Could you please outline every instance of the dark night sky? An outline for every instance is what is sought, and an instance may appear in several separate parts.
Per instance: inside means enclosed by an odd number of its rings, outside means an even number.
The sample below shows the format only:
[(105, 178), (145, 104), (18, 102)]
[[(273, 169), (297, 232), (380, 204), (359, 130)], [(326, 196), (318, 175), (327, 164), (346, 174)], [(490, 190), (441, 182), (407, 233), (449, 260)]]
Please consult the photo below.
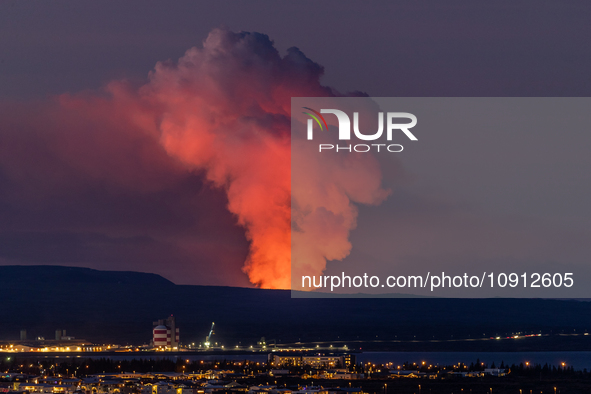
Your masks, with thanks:
[(257, 31), (270, 35), (280, 52), (294, 45), (327, 70), (324, 83), (342, 90), (363, 90), (374, 96), (587, 96), (591, 87), (591, 77), (588, 72), (591, 59), (588, 24), (591, 8), (586, 1), (557, 2), (547, 1), (448, 1), (429, 4), (415, 1), (309, 1), (287, 2), (261, 1), (178, 1), (173, 3), (152, 1), (80, 1), (4, 1), (0, 6), (0, 83), (2, 96), (12, 98), (97, 88), (113, 78), (144, 78), (157, 61), (178, 58), (189, 48), (199, 44), (213, 27), (225, 26), (234, 31)]
[[(128, 79), (133, 84), (143, 84), (156, 62), (181, 57), (189, 47), (199, 46), (213, 28), (223, 26), (232, 31), (254, 31), (268, 34), (281, 54), (296, 45), (306, 56), (326, 68), (322, 83), (343, 92), (357, 90), (373, 96), (589, 96), (591, 89), (591, 47), (589, 28), (591, 6), (588, 1), (557, 2), (532, 1), (452, 1), (427, 3), (416, 1), (311, 1), (285, 2), (263, 1), (177, 1), (172, 3), (151, 1), (5, 1), (0, 4), (0, 136), (0, 222), (0, 264), (57, 264), (156, 272), (178, 283), (249, 286), (246, 276), (238, 273), (248, 251), (243, 232), (226, 209), (226, 194), (203, 185), (201, 173), (187, 171), (139, 136), (120, 136), (115, 125), (108, 136), (117, 142), (112, 166), (98, 173), (92, 171), (102, 160), (100, 155), (79, 157), (64, 147), (58, 155), (40, 130), (60, 132), (60, 119), (48, 125), (35, 124), (30, 111), (52, 113), (43, 103), (47, 96), (98, 89), (113, 80)], [(91, 152), (97, 140), (79, 141)], [(135, 160), (150, 155), (150, 160)]]

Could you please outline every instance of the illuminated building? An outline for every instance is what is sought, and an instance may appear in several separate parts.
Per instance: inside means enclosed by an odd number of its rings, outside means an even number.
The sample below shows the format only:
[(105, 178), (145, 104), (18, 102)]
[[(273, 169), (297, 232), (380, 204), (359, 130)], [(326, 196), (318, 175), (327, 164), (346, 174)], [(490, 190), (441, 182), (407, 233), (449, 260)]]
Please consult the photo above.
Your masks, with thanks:
[(153, 328), (153, 346), (156, 347), (166, 347), (168, 344), (168, 330), (169, 330), (166, 326), (162, 325), (159, 325)]
[(270, 353), (268, 356), (269, 363), (273, 366), (311, 366), (316, 368), (327, 367), (332, 368), (339, 367), (345, 367), (351, 365), (355, 365), (355, 356), (350, 354), (340, 355), (287, 355)]
[(153, 323), (154, 326), (153, 331), (153, 346), (158, 348), (173, 349), (177, 349), (179, 345), (179, 328), (177, 328), (174, 316), (171, 316), (166, 319), (161, 319)]

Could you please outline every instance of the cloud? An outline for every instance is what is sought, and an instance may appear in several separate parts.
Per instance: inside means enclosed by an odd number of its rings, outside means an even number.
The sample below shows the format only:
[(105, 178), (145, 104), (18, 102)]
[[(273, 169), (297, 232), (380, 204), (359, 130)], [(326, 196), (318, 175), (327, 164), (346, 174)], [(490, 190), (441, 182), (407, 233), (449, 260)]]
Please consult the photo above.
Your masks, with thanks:
[[(108, 233), (109, 245), (117, 245), (116, 238), (131, 243), (145, 234), (156, 249), (151, 253), (185, 261), (180, 269), (190, 271), (191, 254), (207, 252), (212, 271), (220, 268), (216, 258), (237, 259), (242, 244), (226, 214), (219, 212), (220, 200), (212, 201), (202, 194), (224, 192), (226, 206), (244, 232), (249, 247), (242, 269), (254, 285), (267, 288), (289, 288), (291, 260), (291, 177), (290, 106), (292, 97), (320, 97), (341, 95), (336, 91), (319, 83), (324, 70), (296, 48), (289, 48), (285, 57), (279, 54), (269, 37), (263, 34), (214, 29), (200, 46), (189, 49), (179, 60), (158, 62), (144, 85), (138, 87), (124, 81), (112, 81), (103, 91), (66, 94), (36, 103), (4, 103), (0, 109), (0, 118), (7, 119), (0, 133), (0, 181), (6, 186), (0, 194), (5, 207), (0, 213), (5, 218), (3, 231), (47, 231), (82, 232), (84, 236), (65, 237), (77, 245), (96, 238), (96, 232)], [(331, 250), (320, 250), (313, 256), (315, 271), (323, 271), (327, 259), (341, 259), (349, 253), (348, 233), (355, 226), (357, 211), (354, 202), (375, 204), (385, 198), (385, 191), (381, 190), (379, 169), (371, 161), (358, 163), (358, 171), (349, 174), (351, 168), (338, 161), (325, 170), (335, 175), (334, 187), (325, 188), (316, 177), (309, 184), (317, 198), (332, 194), (326, 204), (299, 199), (296, 215), (307, 218), (300, 223), (306, 243), (318, 242), (319, 232), (330, 238)], [(237, 246), (234, 253), (210, 234), (226, 228)], [(26, 213), (32, 208), (44, 220), (36, 220)], [(201, 188), (203, 181), (215, 191), (205, 193)], [(18, 216), (13, 215), (19, 204), (26, 206)], [(199, 217), (212, 227), (193, 223)], [(97, 259), (72, 258), (67, 263)], [(366, 179), (364, 170), (374, 171), (374, 175)], [(66, 217), (55, 216), (59, 212), (67, 212)], [(204, 243), (215, 247), (194, 247)], [(150, 259), (140, 252), (136, 257)], [(215, 215), (208, 215), (210, 204)], [(201, 265), (193, 270), (210, 269)], [(222, 225), (214, 222), (219, 215)], [(75, 250), (88, 250), (75, 245)], [(356, 183), (364, 187), (351, 188)]]

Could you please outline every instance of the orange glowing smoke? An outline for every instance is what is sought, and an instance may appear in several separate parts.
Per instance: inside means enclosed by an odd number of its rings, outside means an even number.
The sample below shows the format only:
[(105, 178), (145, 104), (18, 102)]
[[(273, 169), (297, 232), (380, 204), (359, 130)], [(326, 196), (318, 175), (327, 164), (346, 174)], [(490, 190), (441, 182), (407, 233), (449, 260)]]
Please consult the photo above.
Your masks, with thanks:
[(290, 288), (290, 187), (290, 101), (292, 96), (327, 96), (332, 92), (321, 86), (318, 79), (324, 71), (295, 48), (288, 50), (287, 56), (281, 58), (266, 35), (254, 33), (233, 33), (226, 30), (217, 29), (211, 32), (201, 48), (192, 48), (176, 63), (166, 62), (157, 64), (148, 84), (139, 90), (139, 97), (159, 110), (159, 127), (161, 142), (168, 153), (181, 160), (185, 165), (204, 170), (205, 177), (218, 187), (224, 188), (229, 199), (228, 209), (236, 215), (239, 224), (245, 228), (250, 250), (243, 269), (253, 284), (265, 288)]
[[(190, 169), (203, 172), (205, 178), (227, 193), (229, 211), (236, 215), (237, 221), (245, 229), (250, 248), (243, 270), (254, 285), (264, 288), (291, 288), (291, 164), (290, 115), (291, 97), (333, 97), (337, 93), (319, 83), (323, 68), (307, 58), (295, 47), (282, 58), (266, 35), (255, 33), (234, 33), (221, 28), (211, 32), (201, 47), (190, 48), (177, 62), (158, 62), (147, 83), (137, 90), (122, 82), (112, 82), (107, 88), (112, 98), (61, 96), (61, 104), (90, 112), (98, 108), (120, 123), (128, 124), (159, 140), (168, 154)], [(337, 179), (333, 184), (325, 185), (319, 174), (309, 180), (310, 193), (298, 196), (302, 211), (295, 210), (301, 232), (297, 232), (297, 242), (305, 243), (307, 275), (317, 275), (325, 269), (327, 260), (342, 259), (349, 253), (351, 246), (348, 240), (349, 231), (355, 227), (357, 211), (353, 203), (379, 203), (387, 193), (380, 188), (381, 178), (380, 171), (369, 158), (370, 162), (338, 163), (326, 167), (326, 177)], [(345, 186), (342, 180), (352, 175), (360, 187)]]
[[(267, 36), (256, 33), (235, 33), (216, 28), (205, 40), (202, 48), (191, 48), (177, 63), (167, 62), (157, 64), (149, 82), (139, 90), (139, 98), (158, 110), (160, 140), (166, 151), (186, 165), (203, 171), (206, 178), (227, 192), (229, 210), (236, 215), (239, 224), (245, 228), (250, 250), (243, 269), (253, 284), (265, 288), (291, 288), (291, 190), (290, 113), (291, 97), (334, 96), (334, 91), (321, 85), (319, 79), (323, 72), (322, 67), (308, 59), (297, 48), (290, 48), (285, 58), (280, 56)], [(298, 204), (305, 212), (295, 210), (300, 228), (296, 240), (308, 256), (302, 265), (310, 275), (323, 273), (327, 260), (342, 259), (349, 254), (351, 246), (348, 240), (349, 231), (355, 227), (357, 210), (352, 202), (380, 203), (388, 193), (381, 189), (381, 172), (370, 157), (353, 163), (333, 163), (324, 179), (313, 178), (305, 187), (310, 198), (300, 198)], [(327, 188), (325, 179), (336, 179)]]

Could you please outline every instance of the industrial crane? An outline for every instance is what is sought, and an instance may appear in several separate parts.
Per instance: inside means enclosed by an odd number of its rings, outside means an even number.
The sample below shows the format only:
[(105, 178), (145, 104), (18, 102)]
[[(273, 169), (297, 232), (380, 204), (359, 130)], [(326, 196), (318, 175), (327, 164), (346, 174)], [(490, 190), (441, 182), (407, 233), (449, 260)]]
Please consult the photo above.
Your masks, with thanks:
[(207, 336), (204, 344), (206, 348), (210, 348), (211, 344), (211, 338), (214, 333), (214, 328), (215, 324), (216, 323), (212, 322), (211, 328), (209, 333), (208, 336)]

